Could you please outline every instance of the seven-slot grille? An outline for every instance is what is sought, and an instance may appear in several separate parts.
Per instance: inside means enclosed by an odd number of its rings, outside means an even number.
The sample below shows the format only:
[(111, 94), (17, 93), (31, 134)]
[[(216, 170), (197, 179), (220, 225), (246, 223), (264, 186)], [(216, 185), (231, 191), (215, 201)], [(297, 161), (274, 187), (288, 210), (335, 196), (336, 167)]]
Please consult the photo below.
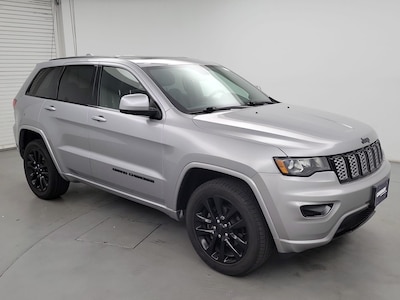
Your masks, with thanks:
[(383, 155), (379, 139), (370, 145), (355, 151), (333, 156), (329, 158), (331, 163), (331, 165), (341, 183), (352, 181), (366, 176), (376, 171), (381, 165), (383, 161)]

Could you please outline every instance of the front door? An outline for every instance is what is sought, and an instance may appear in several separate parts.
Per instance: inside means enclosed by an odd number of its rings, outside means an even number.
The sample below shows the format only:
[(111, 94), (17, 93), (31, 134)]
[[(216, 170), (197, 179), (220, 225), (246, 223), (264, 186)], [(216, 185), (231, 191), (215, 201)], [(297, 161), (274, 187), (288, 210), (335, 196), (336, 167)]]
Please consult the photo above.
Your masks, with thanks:
[(163, 120), (153, 120), (143, 116), (137, 116), (121, 113), (118, 108), (121, 97), (127, 94), (145, 92), (144, 88), (132, 74), (124, 69), (116, 67), (103, 67), (99, 87), (99, 106), (90, 108), (88, 119), (92, 169), (94, 180), (110, 188), (127, 193), (142, 200), (163, 204), (163, 187), (164, 181), (162, 169), (163, 141)]

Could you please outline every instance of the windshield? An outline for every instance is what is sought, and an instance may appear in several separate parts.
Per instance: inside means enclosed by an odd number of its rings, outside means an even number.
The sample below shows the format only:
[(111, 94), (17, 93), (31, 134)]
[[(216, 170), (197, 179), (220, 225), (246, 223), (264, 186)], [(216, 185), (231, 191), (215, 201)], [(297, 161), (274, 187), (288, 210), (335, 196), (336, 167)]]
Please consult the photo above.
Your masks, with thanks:
[(209, 112), (225, 108), (255, 105), (261, 105), (267, 103), (273, 103), (266, 95), (254, 86), (239, 76), (227, 69), (221, 66), (201, 65), (186, 65), (170, 66), (154, 66), (142, 68), (153, 80), (179, 110), (186, 113), (192, 113)]

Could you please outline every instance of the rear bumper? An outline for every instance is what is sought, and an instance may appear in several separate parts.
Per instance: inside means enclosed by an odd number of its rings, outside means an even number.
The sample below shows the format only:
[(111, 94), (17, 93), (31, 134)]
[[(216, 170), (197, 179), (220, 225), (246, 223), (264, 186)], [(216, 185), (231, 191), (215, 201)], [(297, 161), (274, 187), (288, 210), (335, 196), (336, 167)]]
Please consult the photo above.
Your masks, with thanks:
[[(260, 190), (265, 208), (268, 212), (269, 218), (268, 222), (279, 252), (299, 252), (327, 244), (335, 237), (355, 229), (369, 219), (374, 214), (374, 208), (371, 204), (373, 197), (373, 186), (390, 177), (390, 163), (385, 160), (379, 170), (367, 177), (348, 183), (340, 184), (334, 172), (322, 172), (306, 178), (285, 176), (278, 174), (259, 174), (253, 178)], [(332, 203), (332, 208), (326, 216), (304, 217), (300, 209), (303, 205), (323, 205)]]

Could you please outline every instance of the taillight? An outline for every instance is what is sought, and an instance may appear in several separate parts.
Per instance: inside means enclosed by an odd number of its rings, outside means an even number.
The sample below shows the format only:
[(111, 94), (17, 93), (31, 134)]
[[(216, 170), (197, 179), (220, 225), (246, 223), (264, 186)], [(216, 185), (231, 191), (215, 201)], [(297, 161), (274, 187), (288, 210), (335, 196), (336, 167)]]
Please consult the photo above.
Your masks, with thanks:
[(14, 98), (12, 102), (12, 105), (14, 109), (15, 109), (17, 101), (18, 100)]

